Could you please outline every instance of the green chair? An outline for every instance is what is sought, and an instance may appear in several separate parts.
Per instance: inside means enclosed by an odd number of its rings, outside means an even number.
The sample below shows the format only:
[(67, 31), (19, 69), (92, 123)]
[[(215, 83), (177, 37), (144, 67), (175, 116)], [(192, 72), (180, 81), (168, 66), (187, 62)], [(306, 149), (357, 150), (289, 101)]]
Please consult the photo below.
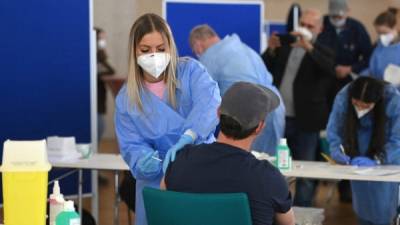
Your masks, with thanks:
[(251, 215), (247, 196), (243, 193), (210, 194), (190, 193), (185, 193), (170, 191), (164, 191), (147, 187), (143, 189), (143, 194), (144, 202), (148, 223), (150, 225), (251, 225)]

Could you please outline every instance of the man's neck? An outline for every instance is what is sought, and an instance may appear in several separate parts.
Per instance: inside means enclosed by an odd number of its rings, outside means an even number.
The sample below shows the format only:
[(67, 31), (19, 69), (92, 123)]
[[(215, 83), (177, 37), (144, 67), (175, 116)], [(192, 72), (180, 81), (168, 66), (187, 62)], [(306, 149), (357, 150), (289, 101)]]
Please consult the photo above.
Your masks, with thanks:
[(227, 144), (241, 149), (245, 151), (250, 152), (251, 150), (251, 143), (253, 142), (254, 138), (253, 136), (240, 140), (235, 140), (225, 136), (221, 131), (218, 136), (217, 141), (219, 143)]
[(212, 46), (219, 42), (220, 40), (221, 39), (217, 36), (216, 36), (209, 38), (207, 41), (206, 45), (206, 49), (207, 49)]

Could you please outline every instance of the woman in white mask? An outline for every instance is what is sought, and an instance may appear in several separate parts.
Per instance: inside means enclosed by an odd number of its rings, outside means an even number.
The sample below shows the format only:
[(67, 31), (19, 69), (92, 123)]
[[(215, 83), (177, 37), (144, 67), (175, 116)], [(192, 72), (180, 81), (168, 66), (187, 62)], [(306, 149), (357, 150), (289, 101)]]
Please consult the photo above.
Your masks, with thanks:
[[(371, 77), (360, 77), (342, 89), (336, 97), (327, 128), (327, 137), (330, 147), (332, 157), (338, 164), (350, 164), (356, 166), (374, 167), (381, 164), (390, 165), (400, 165), (400, 94), (396, 88), (389, 84)], [(351, 181), (352, 194), (353, 198), (353, 207), (359, 220), (359, 225), (387, 225), (391, 224), (395, 216), (398, 203), (398, 198), (399, 184), (387, 182)]]
[(400, 71), (400, 36), (398, 31), (396, 28), (396, 16), (397, 10), (391, 8), (377, 16), (374, 22), (375, 29), (379, 36), (378, 42), (376, 47), (371, 56), (369, 65), (369, 69), (367, 73), (363, 71), (363, 74), (367, 74), (378, 79), (384, 80), (387, 72), (388, 67), (390, 64), (392, 68), (398, 68), (398, 71)]
[(211, 143), (215, 140), (213, 135), (218, 122), (217, 115), (217, 108), (220, 103), (220, 94), (217, 84), (210, 76), (200, 63), (190, 58), (178, 58), (174, 40), (168, 25), (160, 16), (153, 14), (145, 14), (137, 19), (131, 29), (129, 41), (129, 58), (128, 79), (126, 84), (121, 90), (116, 99), (115, 126), (121, 154), (130, 168), (131, 172), (136, 179), (136, 225), (147, 225), (144, 208), (142, 194), (143, 187), (147, 186), (159, 188), (160, 181), (170, 161), (174, 160), (176, 152), (187, 144)]

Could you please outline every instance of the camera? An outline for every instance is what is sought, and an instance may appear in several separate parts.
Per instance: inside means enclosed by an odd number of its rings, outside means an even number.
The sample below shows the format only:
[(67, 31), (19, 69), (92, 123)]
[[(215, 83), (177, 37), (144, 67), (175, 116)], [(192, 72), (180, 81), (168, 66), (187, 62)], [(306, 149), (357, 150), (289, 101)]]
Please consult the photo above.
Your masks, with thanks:
[(278, 34), (277, 36), (279, 37), (281, 45), (289, 45), (297, 41), (297, 38), (294, 36), (290, 34)]

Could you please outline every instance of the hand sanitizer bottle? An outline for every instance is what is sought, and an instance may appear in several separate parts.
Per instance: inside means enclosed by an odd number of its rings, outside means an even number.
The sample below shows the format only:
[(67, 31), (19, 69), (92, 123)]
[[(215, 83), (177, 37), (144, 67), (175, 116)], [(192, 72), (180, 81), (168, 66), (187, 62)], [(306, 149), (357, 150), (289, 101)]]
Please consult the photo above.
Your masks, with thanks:
[(60, 191), (60, 188), (58, 180), (57, 179), (54, 183), (53, 189), (53, 193), (50, 195), (49, 200), (50, 222), (50, 225), (55, 225), (56, 216), (61, 212), (63, 211), (64, 205), (64, 200), (63, 196)]
[(79, 215), (75, 210), (73, 201), (66, 201), (64, 204), (64, 209), (56, 218), (56, 225), (81, 225), (81, 223)]
[(278, 167), (280, 171), (290, 171), (291, 169), (291, 157), (290, 150), (287, 145), (287, 140), (284, 138), (282, 138), (278, 147), (276, 160), (277, 162), (277, 167)]

